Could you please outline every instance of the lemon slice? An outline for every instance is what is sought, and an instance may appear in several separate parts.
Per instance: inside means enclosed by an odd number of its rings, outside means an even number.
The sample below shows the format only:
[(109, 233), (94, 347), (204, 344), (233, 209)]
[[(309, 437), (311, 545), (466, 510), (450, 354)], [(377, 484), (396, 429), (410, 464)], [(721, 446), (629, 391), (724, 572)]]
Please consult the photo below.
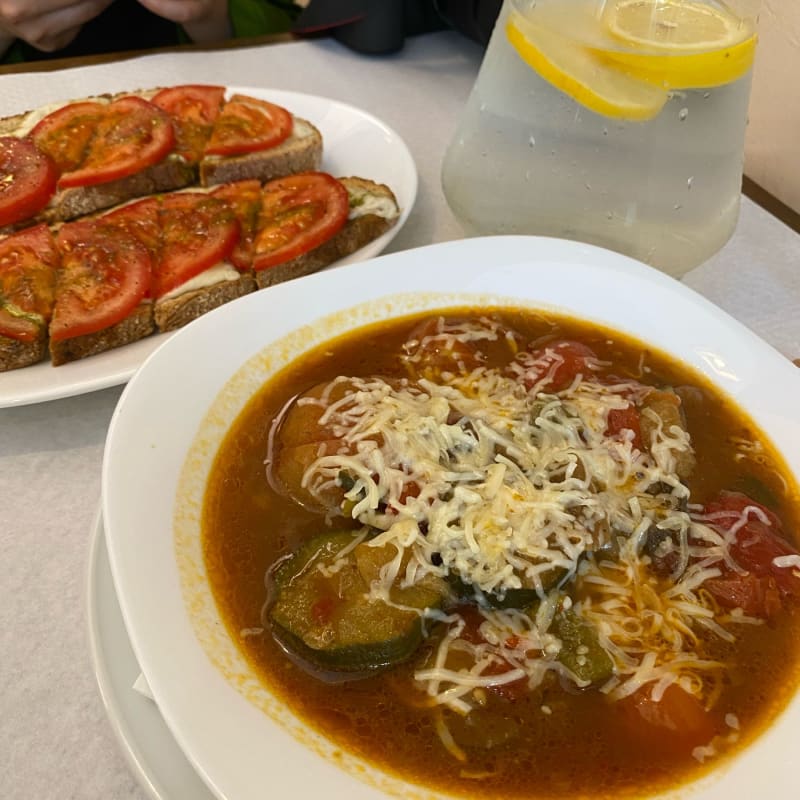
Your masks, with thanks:
[(610, 35), (629, 49), (603, 51), (607, 58), (626, 67), (630, 74), (668, 89), (710, 88), (732, 82), (746, 73), (752, 65), (755, 51), (756, 37), (751, 24), (718, 7), (691, 0), (618, 0), (607, 5), (603, 15), (603, 21)]
[(695, 52), (721, 48), (739, 43), (743, 38), (743, 22), (729, 13), (713, 6), (691, 0), (618, 0), (605, 7), (604, 20), (610, 33), (629, 44), (642, 48), (667, 50), (671, 53), (678, 51), (690, 51)]
[(509, 41), (523, 60), (544, 79), (582, 105), (599, 114), (613, 118), (643, 121), (655, 117), (665, 104), (668, 96), (667, 91), (654, 83), (632, 77), (622, 68), (597, 55), (589, 49), (548, 29), (539, 27), (512, 14), (507, 23), (506, 32)]

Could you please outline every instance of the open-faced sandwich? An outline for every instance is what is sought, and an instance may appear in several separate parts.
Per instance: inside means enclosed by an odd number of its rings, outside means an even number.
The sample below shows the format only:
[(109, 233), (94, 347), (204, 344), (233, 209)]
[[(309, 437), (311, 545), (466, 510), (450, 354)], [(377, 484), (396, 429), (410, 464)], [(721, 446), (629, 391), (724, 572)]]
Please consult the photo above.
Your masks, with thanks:
[(70, 220), (138, 197), (194, 185), (208, 186), (252, 177), (263, 181), (294, 172), (319, 168), (322, 152), (322, 137), (314, 125), (293, 115), (289, 110), (264, 100), (239, 94), (228, 97), (224, 86), (184, 85), (115, 95), (105, 95), (43, 107), (0, 120), (0, 231), (9, 231), (41, 221), (49, 223)]
[(346, 177), (339, 179), (320, 171), (308, 171), (262, 183), (252, 179), (223, 184), (209, 190), (192, 189), (148, 196), (94, 215), (51, 227), (42, 224), (0, 238), (0, 372), (39, 362), (49, 353), (54, 366), (137, 341), (155, 331), (173, 331), (213, 308), (252, 291), (316, 271), (358, 250), (390, 229), (399, 219), (398, 203), (390, 188), (364, 178)]

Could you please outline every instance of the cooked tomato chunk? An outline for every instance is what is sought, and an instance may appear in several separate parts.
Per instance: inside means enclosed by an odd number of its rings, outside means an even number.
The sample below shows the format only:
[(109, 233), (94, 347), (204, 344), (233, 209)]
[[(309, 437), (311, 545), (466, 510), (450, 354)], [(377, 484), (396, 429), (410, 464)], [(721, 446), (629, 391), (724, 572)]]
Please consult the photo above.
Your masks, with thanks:
[(642, 446), (641, 425), (640, 414), (634, 403), (630, 402), (625, 408), (619, 409), (612, 409), (609, 413), (607, 419), (606, 435), (613, 437), (618, 437), (624, 434), (625, 431), (630, 431), (632, 446), (641, 450)]
[(480, 365), (483, 359), (476, 344), (465, 337), (458, 329), (458, 324), (451, 322), (447, 325), (443, 317), (429, 319), (418, 325), (411, 331), (403, 348), (402, 361), (413, 377), (435, 378), (446, 372), (458, 374), (468, 372)]
[(780, 599), (800, 599), (800, 567), (796, 564), (780, 562), (783, 557), (798, 556), (798, 552), (785, 537), (780, 519), (770, 510), (741, 493), (722, 491), (716, 499), (706, 504), (703, 515), (711, 526), (724, 533), (733, 533), (729, 546), (731, 555), (744, 571), (736, 572), (724, 567), (722, 578), (708, 581), (708, 588), (723, 605), (737, 607), (757, 616), (770, 617), (780, 609)]
[(547, 344), (522, 353), (516, 358), (514, 368), (519, 374), (521, 380), (527, 389), (548, 392), (557, 392), (568, 388), (578, 375), (588, 376), (596, 369), (597, 357), (593, 350), (580, 342), (565, 340)]
[(637, 739), (648, 741), (659, 750), (680, 753), (690, 753), (696, 747), (709, 744), (718, 731), (719, 726), (713, 715), (706, 710), (697, 698), (675, 684), (670, 684), (658, 700), (652, 696), (652, 685), (647, 685), (629, 697), (619, 701), (619, 706), (625, 717), (632, 733)]
[(345, 493), (353, 486), (351, 476), (337, 474), (311, 484), (306, 478), (306, 472), (320, 457), (354, 451), (355, 444), (344, 439), (344, 432), (326, 420), (325, 412), (330, 406), (343, 403), (345, 408), (357, 401), (345, 399), (357, 390), (353, 383), (345, 381), (320, 384), (292, 399), (276, 421), (268, 461), (268, 476), (278, 490), (307, 508), (336, 513), (342, 513)]

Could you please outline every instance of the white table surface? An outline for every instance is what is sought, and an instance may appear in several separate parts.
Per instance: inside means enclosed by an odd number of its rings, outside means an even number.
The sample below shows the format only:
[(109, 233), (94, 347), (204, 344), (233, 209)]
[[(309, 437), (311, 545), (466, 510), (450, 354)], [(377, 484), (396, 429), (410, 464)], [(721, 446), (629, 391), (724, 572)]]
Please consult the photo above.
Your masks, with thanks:
[[(86, 580), (90, 531), (99, 499), (102, 452), (107, 428), (121, 389), (117, 388), (42, 404), (0, 410), (0, 796), (6, 800), (88, 798), (143, 800), (148, 796), (129, 769), (110, 727), (94, 678), (87, 637)], [(447, 208), (439, 184), (440, 160), (475, 76), (483, 51), (457, 34), (439, 33), (410, 39), (398, 55), (364, 58), (327, 39), (236, 50), (147, 56), (107, 65), (56, 72), (0, 76), (0, 117), (49, 100), (155, 85), (201, 82), (278, 88), (327, 96), (359, 106), (382, 118), (405, 139), (416, 161), (420, 179), (418, 201), (405, 226), (390, 246), (392, 251), (461, 237), (461, 231)], [(790, 358), (800, 358), (800, 236), (745, 198), (736, 234), (713, 260), (691, 272), (684, 280), (747, 325)]]

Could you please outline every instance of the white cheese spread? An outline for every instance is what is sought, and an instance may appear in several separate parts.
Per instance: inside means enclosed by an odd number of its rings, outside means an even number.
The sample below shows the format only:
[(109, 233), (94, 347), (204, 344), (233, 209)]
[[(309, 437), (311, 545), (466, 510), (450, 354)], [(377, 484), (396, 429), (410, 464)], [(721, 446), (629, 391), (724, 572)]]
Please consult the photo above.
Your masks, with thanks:
[(235, 267), (225, 260), (209, 268), (177, 287), (158, 298), (159, 301), (170, 300), (192, 291), (208, 288), (222, 282), (238, 280), (241, 275)]

